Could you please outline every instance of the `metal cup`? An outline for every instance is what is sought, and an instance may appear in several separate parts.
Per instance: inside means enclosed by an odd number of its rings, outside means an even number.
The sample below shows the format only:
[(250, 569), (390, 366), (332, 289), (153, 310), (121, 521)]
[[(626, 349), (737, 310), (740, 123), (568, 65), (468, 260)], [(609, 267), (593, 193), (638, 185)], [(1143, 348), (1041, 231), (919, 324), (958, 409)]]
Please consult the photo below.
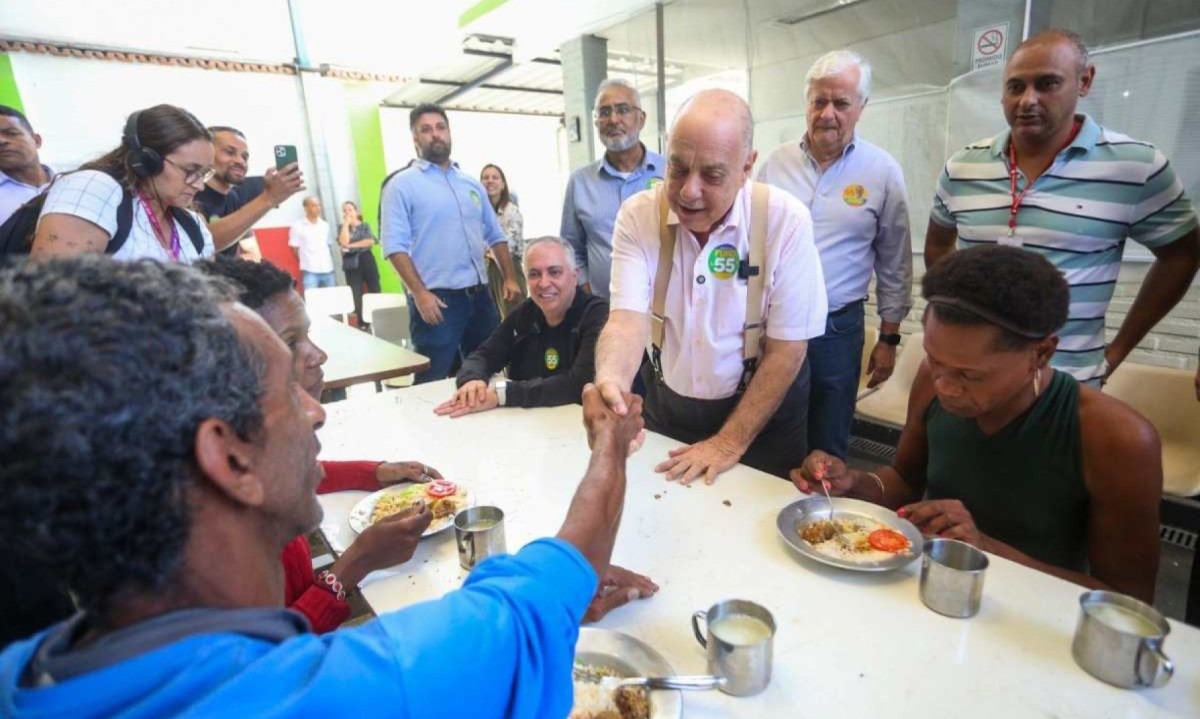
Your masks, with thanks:
[(504, 513), (500, 508), (492, 506), (476, 506), (459, 511), (454, 518), (454, 523), (459, 563), (462, 568), (469, 571), (480, 562), (491, 556), (506, 553), (506, 544), (503, 521)]
[(1080, 598), (1081, 610), (1072, 645), (1072, 654), (1079, 666), (1098, 679), (1122, 688), (1151, 688), (1164, 686), (1173, 674), (1173, 663), (1162, 653), (1161, 646), (1171, 628), (1164, 617), (1152, 607), (1136, 599), (1111, 591), (1095, 590), (1082, 594)]
[[(770, 612), (758, 604), (743, 600), (728, 600), (715, 604), (706, 611), (696, 611), (691, 619), (696, 640), (707, 650), (707, 669), (710, 674), (727, 678), (725, 684), (719, 687), (721, 691), (734, 696), (749, 696), (761, 692), (770, 682), (772, 666), (773, 638), (777, 627)], [(699, 622), (703, 619), (706, 625), (705, 632), (701, 632)]]
[(924, 545), (919, 586), (921, 600), (931, 610), (944, 615), (957, 618), (969, 618), (978, 613), (980, 607), (985, 574), (989, 561), (985, 553), (966, 543), (954, 539), (934, 538), (927, 541)]

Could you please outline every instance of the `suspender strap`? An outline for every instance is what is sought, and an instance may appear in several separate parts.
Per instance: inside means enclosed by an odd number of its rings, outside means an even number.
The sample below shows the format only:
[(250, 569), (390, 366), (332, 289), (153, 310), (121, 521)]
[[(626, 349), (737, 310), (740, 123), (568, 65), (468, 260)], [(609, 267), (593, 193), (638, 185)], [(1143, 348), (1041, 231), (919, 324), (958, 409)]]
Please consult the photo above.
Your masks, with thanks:
[[(767, 185), (755, 182), (752, 186), (749, 250), (749, 266), (744, 270), (747, 277), (747, 296), (746, 319), (743, 330), (743, 372), (738, 391), (743, 392), (756, 369), (765, 328), (762, 316), (762, 304), (764, 284), (768, 271), (766, 265), (766, 234), (769, 191)], [(664, 183), (658, 186), (658, 203), (660, 248), (651, 309), (651, 361), (658, 379), (662, 379), (661, 352), (665, 337), (665, 305), (667, 290), (673, 268), (676, 231), (668, 225), (668, 206)]]
[(737, 390), (742, 393), (756, 370), (765, 328), (762, 316), (762, 303), (765, 278), (768, 274), (766, 266), (766, 234), (769, 191), (766, 184), (755, 182), (752, 187), (749, 247), (749, 265), (745, 273), (747, 277), (746, 319), (743, 331), (743, 373)]
[(658, 186), (657, 201), (658, 205), (660, 246), (657, 270), (654, 285), (651, 312), (651, 361), (658, 379), (662, 381), (661, 360), (661, 351), (665, 337), (665, 304), (668, 285), (672, 274), (676, 233), (674, 229), (668, 226), (668, 214), (669, 210), (664, 182)]

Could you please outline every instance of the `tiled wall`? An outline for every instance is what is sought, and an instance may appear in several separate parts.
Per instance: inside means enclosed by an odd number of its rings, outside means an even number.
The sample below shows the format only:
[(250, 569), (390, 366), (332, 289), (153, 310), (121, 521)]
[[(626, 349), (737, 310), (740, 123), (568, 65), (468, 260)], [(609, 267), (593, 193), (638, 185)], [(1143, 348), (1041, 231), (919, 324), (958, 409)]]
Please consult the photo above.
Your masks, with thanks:
[[(1200, 279), (1197, 279), (1179, 304), (1149, 333), (1129, 356), (1126, 361), (1193, 370), (1197, 367), (1197, 351), (1200, 346)], [(1126, 262), (1122, 267), (1118, 283), (1107, 316), (1108, 340), (1115, 336), (1151, 264), (1140, 262)], [(920, 297), (920, 279), (924, 272), (923, 257), (914, 255), (914, 305), (900, 330), (906, 335), (921, 331), (921, 319), (925, 306)], [(878, 325), (873, 285), (867, 308), (868, 325)]]

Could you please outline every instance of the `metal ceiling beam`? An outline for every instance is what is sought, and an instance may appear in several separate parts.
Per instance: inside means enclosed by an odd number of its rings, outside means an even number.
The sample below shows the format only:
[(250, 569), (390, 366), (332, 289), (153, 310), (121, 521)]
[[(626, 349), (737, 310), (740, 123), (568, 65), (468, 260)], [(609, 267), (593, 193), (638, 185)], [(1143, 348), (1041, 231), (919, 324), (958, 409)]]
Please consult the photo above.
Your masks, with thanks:
[[(486, 83), (478, 86), (478, 89), (556, 95), (561, 96), (564, 91), (551, 89), (525, 87), (519, 86)], [(463, 87), (466, 83), (455, 81), (421, 78), (417, 81), (421, 84), (446, 86), (451, 87)]]
[(513, 67), (513, 62), (511, 56), (506, 56), (500, 64), (467, 82), (435, 100), (435, 104), (443, 104), (463, 94), (480, 86), (490, 79), (507, 71)]
[[(561, 117), (563, 113), (556, 111), (526, 110), (517, 110), (469, 107), (446, 107), (447, 110), (455, 112), (475, 112), (493, 114), (502, 114), (532, 116)], [(392, 103), (384, 101), (380, 103), (380, 107), (403, 109), (410, 109), (416, 106), (412, 104)]]
[[(465, 48), (461, 51), (466, 55), (485, 57), (489, 57), (499, 59), (512, 59), (511, 53), (504, 53), (502, 52)], [(561, 61), (556, 59), (550, 58), (537, 57), (533, 58), (531, 62), (561, 66)]]

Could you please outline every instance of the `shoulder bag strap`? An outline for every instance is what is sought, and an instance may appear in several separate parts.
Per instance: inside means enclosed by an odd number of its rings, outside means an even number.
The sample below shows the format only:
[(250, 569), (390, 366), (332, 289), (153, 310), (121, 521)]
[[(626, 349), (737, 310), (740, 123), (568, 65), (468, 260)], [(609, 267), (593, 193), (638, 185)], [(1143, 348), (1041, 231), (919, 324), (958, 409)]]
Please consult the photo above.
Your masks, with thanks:
[(651, 311), (651, 359), (657, 378), (662, 380), (661, 363), (661, 351), (665, 337), (665, 305), (667, 290), (672, 272), (676, 233), (668, 224), (669, 209), (664, 182), (658, 185), (657, 199), (658, 207), (660, 249), (655, 279)]

